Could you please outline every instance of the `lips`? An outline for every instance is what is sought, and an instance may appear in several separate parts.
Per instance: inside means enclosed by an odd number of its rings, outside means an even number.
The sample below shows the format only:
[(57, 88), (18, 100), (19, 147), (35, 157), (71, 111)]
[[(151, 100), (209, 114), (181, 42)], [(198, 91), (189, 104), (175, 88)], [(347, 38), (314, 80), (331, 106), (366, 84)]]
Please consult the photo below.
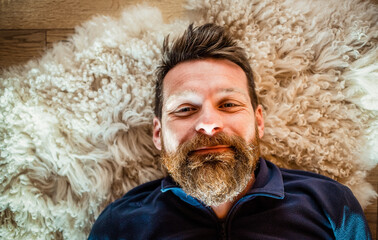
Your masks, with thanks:
[(197, 154), (203, 154), (219, 152), (229, 151), (231, 150), (231, 146), (227, 145), (217, 145), (215, 146), (208, 146), (197, 148), (196, 150), (192, 151), (192, 153)]

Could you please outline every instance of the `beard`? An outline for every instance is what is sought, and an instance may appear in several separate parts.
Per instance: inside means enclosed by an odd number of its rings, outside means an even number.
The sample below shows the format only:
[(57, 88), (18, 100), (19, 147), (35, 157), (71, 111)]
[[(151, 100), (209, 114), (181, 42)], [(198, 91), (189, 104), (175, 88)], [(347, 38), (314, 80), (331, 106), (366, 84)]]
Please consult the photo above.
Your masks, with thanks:
[[(182, 188), (187, 194), (198, 199), (208, 206), (218, 206), (223, 203), (228, 202), (232, 202), (247, 186), (256, 167), (260, 155), (259, 146), (259, 140), (257, 136), (248, 143), (242, 138), (238, 136), (230, 136), (224, 133), (219, 133), (211, 137), (203, 134), (199, 134), (179, 146), (176, 152), (172, 153), (168, 153), (164, 148), (164, 142), (161, 156), (162, 162), (172, 177)], [(229, 146), (229, 150), (222, 152), (199, 154), (195, 152), (196, 148), (216, 146), (218, 145), (225, 145)]]

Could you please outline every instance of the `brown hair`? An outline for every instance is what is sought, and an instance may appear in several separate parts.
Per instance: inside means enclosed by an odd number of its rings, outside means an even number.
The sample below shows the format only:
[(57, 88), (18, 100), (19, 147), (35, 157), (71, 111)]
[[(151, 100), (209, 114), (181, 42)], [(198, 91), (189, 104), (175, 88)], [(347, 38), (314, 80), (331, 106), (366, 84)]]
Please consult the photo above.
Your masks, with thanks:
[(160, 120), (162, 116), (163, 94), (163, 80), (166, 75), (173, 67), (182, 62), (186, 61), (204, 59), (208, 58), (225, 59), (239, 65), (246, 74), (251, 102), (254, 109), (256, 109), (258, 102), (257, 96), (255, 91), (255, 87), (252, 70), (248, 62), (244, 49), (238, 46), (235, 40), (227, 33), (223, 27), (212, 24), (205, 24), (194, 28), (192, 23), (189, 26), (182, 36), (178, 38), (170, 45), (169, 42), (169, 35), (164, 39), (162, 51), (162, 60), (156, 71), (157, 80), (156, 84), (155, 103), (155, 114)]

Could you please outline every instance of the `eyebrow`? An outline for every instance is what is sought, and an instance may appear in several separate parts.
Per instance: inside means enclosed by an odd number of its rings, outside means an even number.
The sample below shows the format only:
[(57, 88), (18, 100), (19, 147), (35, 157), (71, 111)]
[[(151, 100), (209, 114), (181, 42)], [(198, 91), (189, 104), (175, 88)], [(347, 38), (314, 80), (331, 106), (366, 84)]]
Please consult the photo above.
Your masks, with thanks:
[(223, 90), (222, 88), (220, 92), (230, 93), (231, 92), (241, 93), (241, 94), (245, 95), (245, 91), (244, 93), (241, 89), (237, 88), (224, 88)]
[(167, 103), (170, 99), (175, 98), (184, 98), (190, 96), (200, 96), (198, 92), (194, 90), (186, 90), (182, 92), (181, 92), (171, 95), (165, 99)]
[[(185, 99), (186, 98), (191, 97), (191, 100), (196, 101), (199, 98), (203, 99), (202, 98), (197, 91), (193, 90), (185, 90), (185, 91), (171, 95), (165, 100), (165, 109), (170, 109), (174, 103), (173, 100), (181, 99)], [(193, 97), (197, 98), (197, 99), (193, 99)]]
[(240, 94), (247, 99), (244, 100), (248, 100), (249, 94), (250, 93), (244, 93), (246, 92), (241, 89), (237, 88), (224, 88), (222, 89), (218, 92), (227, 94), (230, 93), (236, 93)]

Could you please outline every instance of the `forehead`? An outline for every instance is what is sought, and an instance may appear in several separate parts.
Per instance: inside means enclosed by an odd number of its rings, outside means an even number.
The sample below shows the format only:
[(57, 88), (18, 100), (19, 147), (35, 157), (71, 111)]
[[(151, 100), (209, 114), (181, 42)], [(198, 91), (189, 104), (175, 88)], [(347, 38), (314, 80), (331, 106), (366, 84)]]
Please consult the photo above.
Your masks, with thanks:
[(164, 99), (172, 95), (183, 96), (191, 96), (200, 95), (206, 92), (217, 93), (235, 93), (248, 94), (248, 87), (247, 78), (243, 70), (236, 64), (230, 61), (221, 59), (206, 59), (202, 60), (196, 60), (184, 62), (177, 65), (168, 72), (164, 79), (163, 86), (164, 91), (163, 92)]

